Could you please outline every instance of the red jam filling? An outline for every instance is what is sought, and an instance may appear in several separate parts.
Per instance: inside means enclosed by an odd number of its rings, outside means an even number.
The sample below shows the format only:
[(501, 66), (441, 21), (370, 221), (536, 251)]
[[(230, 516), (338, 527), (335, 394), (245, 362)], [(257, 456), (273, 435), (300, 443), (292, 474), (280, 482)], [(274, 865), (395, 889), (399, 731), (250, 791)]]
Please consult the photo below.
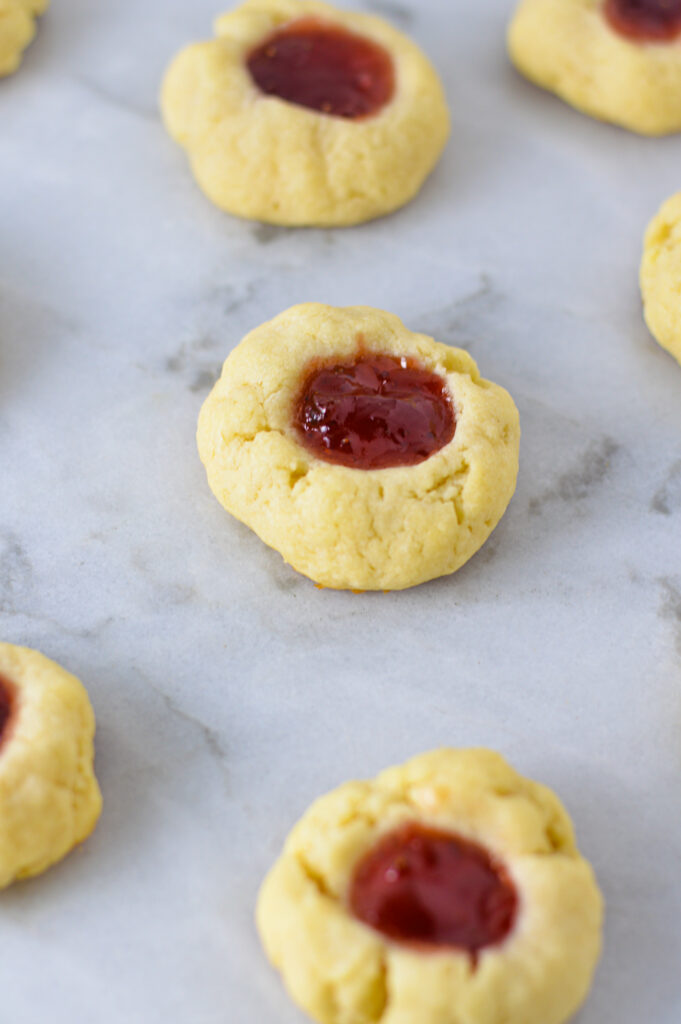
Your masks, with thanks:
[(368, 354), (351, 363), (327, 365), (312, 371), (303, 384), (294, 415), (294, 422), (303, 443), (313, 454), (325, 461), (364, 470), (413, 465), (421, 462), (450, 442), (454, 435), (456, 424), (452, 402), (443, 378), (421, 366), (415, 360), (388, 355)]
[(8, 732), (14, 706), (14, 688), (9, 681), (0, 676), (0, 746), (6, 738)]
[(349, 119), (359, 119), (374, 114), (391, 99), (394, 91), (394, 73), (392, 59), (385, 49), (370, 40), (339, 27), (324, 23), (312, 17), (297, 19), (271, 35), (248, 55), (247, 66), (254, 82), (263, 93), (323, 113)]
[(630, 39), (641, 42), (667, 42), (676, 39), (681, 33), (681, 0), (605, 0), (605, 14), (611, 26), (622, 35)]
[(454, 834), (415, 824), (408, 824), (385, 837), (357, 866), (351, 886), (350, 907), (358, 919), (393, 940), (422, 947), (451, 947), (467, 952), (475, 960), (479, 951), (503, 941), (512, 929), (518, 908), (517, 891), (506, 870), (482, 846)]

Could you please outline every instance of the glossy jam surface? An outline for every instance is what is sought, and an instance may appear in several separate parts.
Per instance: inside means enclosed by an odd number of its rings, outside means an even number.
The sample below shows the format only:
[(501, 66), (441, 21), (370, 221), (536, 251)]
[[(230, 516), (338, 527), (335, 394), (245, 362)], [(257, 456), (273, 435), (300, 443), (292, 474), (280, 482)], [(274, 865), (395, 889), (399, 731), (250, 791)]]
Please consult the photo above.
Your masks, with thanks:
[(414, 360), (387, 355), (367, 354), (350, 363), (328, 364), (311, 372), (304, 382), (296, 407), (294, 421), (302, 442), (308, 450), (325, 461), (364, 470), (413, 465), (423, 461), (452, 440), (456, 426), (453, 406), (444, 379), (423, 367)]
[(14, 687), (5, 679), (0, 674), (0, 746), (6, 737), (12, 714), (14, 703)]
[(263, 93), (323, 113), (347, 119), (359, 119), (377, 113), (391, 98), (394, 91), (394, 71), (391, 57), (383, 48), (368, 39), (313, 18), (303, 18), (290, 23), (270, 36), (248, 55), (247, 65), (254, 82)]
[(676, 39), (681, 33), (681, 0), (605, 0), (605, 14), (612, 27), (622, 35), (630, 39), (642, 42), (667, 42)]
[(393, 940), (423, 947), (452, 947), (466, 952), (475, 958), (480, 950), (502, 942), (513, 927), (518, 905), (517, 892), (506, 870), (482, 847), (457, 835), (412, 823), (387, 835), (357, 866), (351, 886), (350, 906), (356, 918)]

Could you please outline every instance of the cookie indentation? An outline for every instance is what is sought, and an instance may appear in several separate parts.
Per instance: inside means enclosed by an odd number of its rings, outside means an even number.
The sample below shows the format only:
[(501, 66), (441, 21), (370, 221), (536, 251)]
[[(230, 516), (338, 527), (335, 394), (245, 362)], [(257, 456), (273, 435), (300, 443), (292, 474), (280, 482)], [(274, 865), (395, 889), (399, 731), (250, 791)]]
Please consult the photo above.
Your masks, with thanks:
[(296, 406), (294, 422), (303, 444), (316, 456), (328, 462), (365, 470), (414, 465), (424, 461), (451, 441), (456, 430), (456, 419), (451, 398), (444, 379), (411, 359), (386, 355), (369, 355), (351, 363), (333, 364), (314, 369), (305, 380)]
[(8, 734), (14, 709), (14, 688), (11, 683), (7, 679), (0, 675), (0, 747), (6, 739)]
[(465, 951), (475, 958), (481, 949), (499, 944), (508, 936), (515, 922), (518, 905), (517, 891), (506, 869), (483, 847), (457, 835), (416, 824), (409, 824), (387, 835), (358, 865), (351, 884), (350, 903), (353, 913), (363, 922), (393, 940), (425, 947), (452, 947)]
[(681, 33), (681, 0), (606, 0), (605, 13), (610, 25), (618, 32), (627, 38), (642, 42), (665, 42), (675, 40)]
[(377, 113), (392, 98), (394, 91), (394, 72), (392, 59), (385, 49), (369, 39), (312, 17), (297, 20), (272, 34), (248, 56), (247, 65), (253, 81), (263, 93), (325, 114), (348, 119), (360, 119)]

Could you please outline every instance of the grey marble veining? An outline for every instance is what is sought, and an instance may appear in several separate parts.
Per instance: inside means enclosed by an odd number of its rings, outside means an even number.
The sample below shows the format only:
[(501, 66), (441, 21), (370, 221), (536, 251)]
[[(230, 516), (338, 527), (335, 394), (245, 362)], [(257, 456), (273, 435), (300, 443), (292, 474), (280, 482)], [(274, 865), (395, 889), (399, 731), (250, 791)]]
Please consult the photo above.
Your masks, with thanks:
[[(561, 793), (575, 820), (581, 845), (595, 865), (608, 902), (605, 956), (580, 1024), (677, 1024), (681, 849), (681, 369), (651, 341), (640, 316), (637, 271), (643, 227), (664, 197), (681, 187), (681, 139), (643, 140), (586, 119), (520, 80), (505, 62), (503, 36), (510, 4), (453, 0), (363, 4), (413, 34), (440, 67), (452, 107), (453, 135), (442, 162), (415, 203), (388, 219), (347, 231), (291, 231), (239, 221), (220, 214), (197, 192), (181, 152), (166, 138), (157, 113), (157, 88), (167, 60), (186, 41), (207, 36), (216, 7), (205, 0), (123, 0), (111, 5), (55, 0), (18, 76), (0, 83), (0, 636), (44, 651), (76, 672), (90, 688), (98, 719), (97, 767), (104, 791), (105, 813), (93, 839), (46, 876), (2, 893), (0, 933), (8, 976), (2, 1002), (7, 1021), (109, 1024), (301, 1023), (260, 953), (251, 918), (257, 887), (294, 819), (324, 789), (440, 744), (492, 746)], [(225, 357), (246, 331), (296, 301), (384, 306), (413, 327), (469, 349), (486, 375), (510, 389), (520, 409), (523, 431), (521, 470), (515, 501), (485, 548), (454, 577), (396, 595), (321, 593), (222, 511), (208, 490), (193, 442), (197, 413)]]

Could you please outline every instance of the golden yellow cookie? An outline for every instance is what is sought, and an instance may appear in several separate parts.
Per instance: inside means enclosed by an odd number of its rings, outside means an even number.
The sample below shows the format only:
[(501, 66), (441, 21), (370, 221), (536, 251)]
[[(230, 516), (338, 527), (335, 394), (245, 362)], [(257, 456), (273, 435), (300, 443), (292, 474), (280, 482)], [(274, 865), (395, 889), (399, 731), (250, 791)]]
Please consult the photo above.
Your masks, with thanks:
[(651, 0), (646, 5), (628, 0), (521, 0), (509, 30), (508, 42), (511, 59), (522, 73), (537, 84), (554, 92), (570, 104), (590, 115), (645, 135), (663, 135), (681, 130), (681, 42), (677, 36), (665, 40), (664, 8), (672, 8), (674, 3)]
[(19, 65), (22, 53), (32, 40), (35, 34), (35, 18), (47, 8), (49, 0), (0, 0), (0, 77), (12, 73)]
[(681, 193), (677, 193), (664, 203), (646, 230), (640, 279), (646, 323), (656, 340), (681, 363)]
[[(198, 445), (211, 488), (220, 502), (296, 569), (326, 587), (362, 590), (399, 590), (455, 571), (477, 551), (500, 520), (514, 491), (518, 467), (519, 426), (517, 409), (507, 392), (482, 378), (469, 354), (408, 330), (396, 316), (368, 307), (333, 308), (316, 303), (293, 307), (250, 333), (227, 358), (220, 379), (200, 410)], [(328, 392), (350, 390), (360, 389), (355, 401)], [(365, 448), (372, 461), (370, 468), (362, 468)]]
[(162, 111), (168, 132), (187, 150), (199, 186), (216, 205), (239, 216), (285, 225), (350, 225), (388, 213), (412, 199), (435, 164), (450, 132), (448, 112), (440, 81), (426, 57), (408, 38), (379, 18), (355, 12), (344, 12), (317, 0), (251, 0), (216, 21), (216, 40), (190, 46), (178, 55), (168, 70), (162, 90)]
[(38, 652), (8, 644), (0, 644), (0, 887), (5, 887), (14, 880), (38, 874), (62, 858), (93, 831), (101, 809), (101, 795), (93, 770), (94, 715), (85, 689), (75, 677)]
[(569, 816), (552, 791), (517, 774), (500, 755), (486, 750), (443, 750), (422, 755), (367, 782), (350, 782), (317, 800), (291, 832), (281, 855), (261, 887), (256, 920), (265, 949), (295, 1002), (322, 1024), (562, 1024), (579, 1007), (588, 992), (601, 947), (602, 900), (591, 869), (577, 849)]

